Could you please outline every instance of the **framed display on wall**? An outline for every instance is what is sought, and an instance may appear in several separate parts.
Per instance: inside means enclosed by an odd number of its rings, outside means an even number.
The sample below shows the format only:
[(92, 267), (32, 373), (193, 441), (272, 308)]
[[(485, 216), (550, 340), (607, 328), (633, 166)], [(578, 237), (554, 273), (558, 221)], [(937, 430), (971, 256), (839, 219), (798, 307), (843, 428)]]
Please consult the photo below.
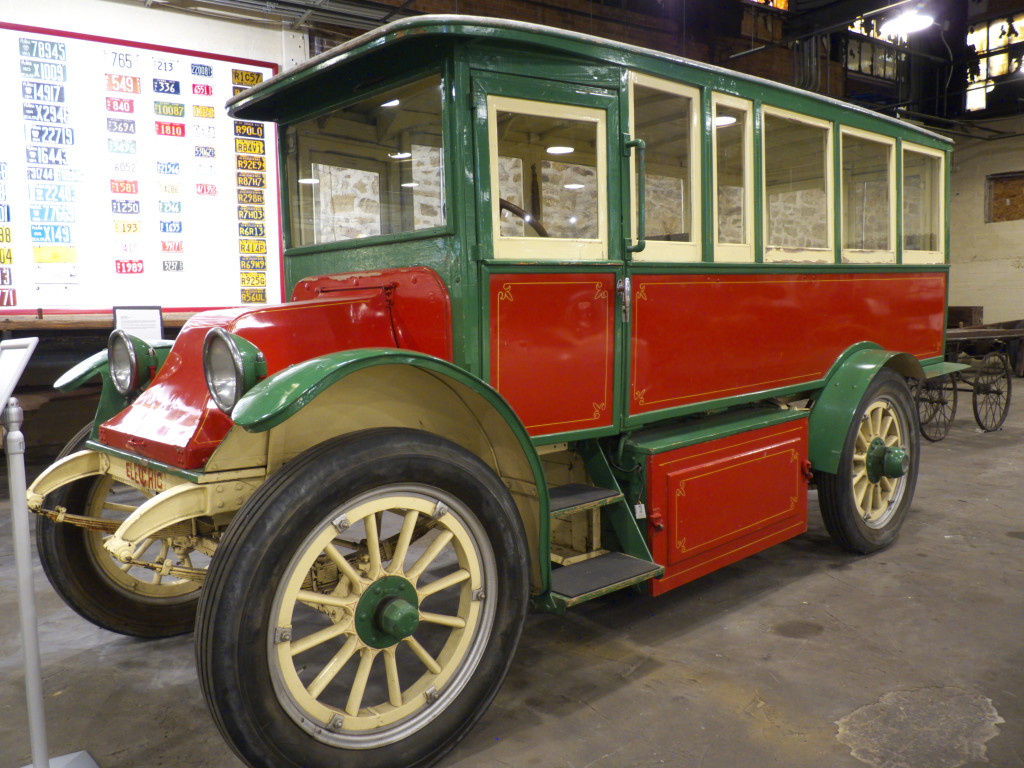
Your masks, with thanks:
[(114, 305), (154, 304), (175, 312), (252, 303), (278, 303), (283, 299), (275, 124), (230, 119), (223, 106), (231, 95), (277, 74), (277, 64), (48, 29), (0, 24), (0, 103), (7, 105), (7, 119), (0, 121), (0, 316), (110, 311)]

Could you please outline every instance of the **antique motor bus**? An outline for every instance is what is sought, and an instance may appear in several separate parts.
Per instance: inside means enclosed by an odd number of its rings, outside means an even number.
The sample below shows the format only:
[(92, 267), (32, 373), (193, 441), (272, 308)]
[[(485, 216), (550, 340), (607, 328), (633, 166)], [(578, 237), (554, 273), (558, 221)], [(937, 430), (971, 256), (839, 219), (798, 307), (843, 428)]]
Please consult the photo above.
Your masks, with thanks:
[(809, 488), (815, 487), (826, 526), (840, 548), (863, 554), (890, 545), (907, 516), (918, 472), (918, 420), (908, 383), (944, 373), (949, 143), (936, 134), (802, 91), (636, 47), (523, 23), (450, 16), (407, 19), (375, 30), (233, 98), (227, 106), (235, 119), (279, 123), (288, 303), (199, 313), (167, 345), (152, 344), (115, 330), (107, 348), (57, 381), (66, 390), (98, 375), (104, 385), (96, 419), (29, 490), (44, 568), (58, 592), (81, 616), (116, 632), (151, 638), (194, 630), (201, 685), (217, 724), (238, 755), (251, 766), (415, 766), (432, 764), (464, 736), (495, 695), (509, 668), (528, 607), (559, 612), (608, 592), (639, 586), (654, 596), (806, 531)]

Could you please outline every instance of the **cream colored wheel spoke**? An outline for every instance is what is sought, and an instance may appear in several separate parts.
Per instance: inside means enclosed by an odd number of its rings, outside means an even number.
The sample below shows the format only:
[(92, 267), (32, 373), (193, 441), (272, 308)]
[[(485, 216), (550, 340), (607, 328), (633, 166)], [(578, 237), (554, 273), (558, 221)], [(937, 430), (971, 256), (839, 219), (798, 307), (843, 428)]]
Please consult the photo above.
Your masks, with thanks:
[[(162, 566), (165, 562), (170, 549), (169, 544), (166, 539), (161, 542), (161, 548), (160, 553), (156, 559), (158, 565)], [(153, 570), (153, 584), (158, 585), (162, 583), (163, 575), (160, 570)]]
[(457, 616), (450, 616), (420, 611), (420, 621), (455, 628), (464, 628), (466, 624), (465, 620)]
[(319, 631), (313, 633), (297, 641), (293, 641), (290, 648), (292, 656), (296, 656), (306, 651), (345, 633), (351, 631), (350, 626), (346, 623), (334, 624)]
[(471, 578), (471, 574), (464, 569), (460, 570), (422, 586), (418, 586), (417, 590), (422, 599), (437, 593), (457, 584), (459, 584)]
[(339, 569), (340, 572), (349, 580), (352, 591), (357, 594), (362, 592), (362, 580), (359, 574), (342, 554), (332, 543), (328, 543), (324, 548), (324, 552)]
[(390, 704), (395, 707), (400, 707), (403, 703), (403, 698), (398, 669), (396, 656), (394, 648), (390, 648), (383, 651), (387, 681), (387, 685)]
[(427, 567), (431, 564), (444, 549), (452, 539), (454, 535), (449, 531), (442, 531), (413, 566), (405, 575), (414, 585)]
[(405, 515), (400, 533), (391, 562), (390, 572), (396, 574), (403, 574), (404, 562), (408, 552), (419, 516), (416, 511), (408, 511)]
[(360, 709), (365, 690), (376, 653), (370, 649), (363, 649), (360, 661), (345, 710), (350, 715), (354, 716), (358, 714)]
[(347, 609), (351, 609), (352, 599), (339, 597), (333, 595), (307, 590), (300, 590), (296, 599), (302, 603), (312, 605), (323, 605)]
[(376, 515), (371, 514), (364, 517), (364, 525), (366, 536), (366, 544), (368, 549), (369, 563), (369, 567), (367, 575), (370, 579), (375, 579), (380, 575), (382, 568), (377, 519)]
[(315, 698), (319, 697), (328, 684), (334, 679), (356, 652), (360, 644), (357, 637), (353, 634), (345, 644), (319, 673), (307, 689), (308, 693)]
[(404, 641), (429, 671), (436, 675), (440, 673), (441, 667), (433, 657), (416, 641), (414, 637), (407, 637)]

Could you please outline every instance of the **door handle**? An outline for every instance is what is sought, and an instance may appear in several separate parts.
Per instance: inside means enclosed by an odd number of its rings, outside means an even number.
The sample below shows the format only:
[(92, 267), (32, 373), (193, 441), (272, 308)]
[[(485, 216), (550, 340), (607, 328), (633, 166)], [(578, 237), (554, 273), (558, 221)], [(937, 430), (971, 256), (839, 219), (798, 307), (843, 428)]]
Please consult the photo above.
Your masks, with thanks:
[(635, 244), (627, 244), (626, 251), (630, 253), (638, 253), (644, 250), (646, 245), (645, 236), (645, 141), (641, 139), (627, 139), (624, 143), (625, 152), (627, 156), (632, 148), (636, 148), (638, 170), (637, 195), (637, 239)]
[(616, 284), (616, 292), (622, 296), (622, 320), (624, 324), (630, 322), (631, 298), (631, 281), (628, 276), (618, 280)]

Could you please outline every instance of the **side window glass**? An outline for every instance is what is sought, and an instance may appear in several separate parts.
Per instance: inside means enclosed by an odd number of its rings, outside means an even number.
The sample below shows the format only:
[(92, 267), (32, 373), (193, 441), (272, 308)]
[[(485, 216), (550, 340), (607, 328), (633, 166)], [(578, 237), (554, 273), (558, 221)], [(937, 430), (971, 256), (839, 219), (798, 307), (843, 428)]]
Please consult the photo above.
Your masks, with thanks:
[[(634, 256), (635, 260), (700, 261), (700, 223), (695, 204), (700, 182), (699, 121), (699, 90), (633, 72), (630, 83), (631, 105), (630, 125), (633, 137), (642, 139), (646, 146), (645, 198), (644, 202), (646, 248)], [(637, 225), (637, 207), (636, 158), (632, 155), (632, 230), (636, 239)]]
[(751, 170), (752, 162), (752, 102), (715, 93), (713, 97), (713, 133), (715, 212), (715, 260), (724, 262), (753, 261), (752, 227), (753, 195)]
[(842, 185), (843, 259), (848, 262), (895, 262), (895, 256), (893, 244), (895, 228), (893, 166), (894, 142), (844, 130), (842, 137)]
[(944, 202), (942, 198), (943, 180), (943, 154), (931, 151), (912, 149), (904, 145), (903, 158), (903, 261), (910, 263), (942, 263), (944, 259), (942, 238), (944, 233), (943, 214)]
[(607, 259), (607, 199), (605, 119), (602, 110), (492, 96), (488, 98), (494, 250), (496, 258), (553, 259)]
[(764, 152), (765, 260), (776, 262), (834, 262), (831, 207), (831, 127), (829, 123), (801, 117), (766, 107), (764, 111)]
[(418, 231), (444, 226), (446, 220), (444, 186), (440, 75), (436, 75), (390, 90), (288, 127), (285, 134), (288, 157), (288, 189), (291, 217), (291, 247)]

